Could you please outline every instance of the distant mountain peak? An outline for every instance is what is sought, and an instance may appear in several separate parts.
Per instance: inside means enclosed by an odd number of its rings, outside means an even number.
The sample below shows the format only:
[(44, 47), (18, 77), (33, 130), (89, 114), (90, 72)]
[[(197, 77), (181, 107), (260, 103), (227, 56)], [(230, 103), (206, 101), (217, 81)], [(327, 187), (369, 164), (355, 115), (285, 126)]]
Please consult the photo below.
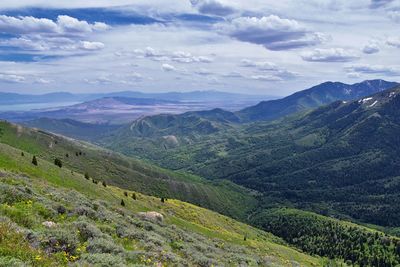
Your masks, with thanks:
[(367, 96), (388, 89), (392, 88), (399, 84), (395, 82), (390, 82), (379, 79), (374, 80), (368, 80), (353, 84), (348, 84), (337, 82), (328, 81), (299, 92), (278, 100), (264, 101), (254, 106), (246, 108), (238, 112), (237, 114), (243, 121), (271, 120), (276, 119), (290, 114), (315, 108), (337, 101), (353, 100)]

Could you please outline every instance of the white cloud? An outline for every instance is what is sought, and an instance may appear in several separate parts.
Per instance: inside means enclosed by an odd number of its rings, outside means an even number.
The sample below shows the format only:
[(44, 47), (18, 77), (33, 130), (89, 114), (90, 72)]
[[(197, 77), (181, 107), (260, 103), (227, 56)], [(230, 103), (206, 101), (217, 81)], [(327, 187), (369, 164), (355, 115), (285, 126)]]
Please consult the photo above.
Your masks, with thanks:
[(328, 49), (316, 49), (312, 51), (308, 52), (304, 52), (301, 56), (304, 61), (317, 62), (346, 62), (353, 61), (359, 59), (359, 56), (355, 51), (351, 50), (346, 50), (342, 48), (332, 48)]
[(386, 44), (390, 46), (400, 48), (400, 38), (391, 37), (387, 39)]
[(312, 32), (300, 24), (295, 20), (287, 19), (283, 19), (275, 15), (270, 15), (270, 16), (258, 18), (259, 17), (240, 17), (234, 19), (228, 23), (221, 23), (216, 26), (218, 31), (222, 34), (226, 34), (231, 37), (241, 41), (262, 45), (269, 50), (286, 50), (316, 45), (321, 43), (326, 40), (326, 36), (320, 33)]
[(191, 0), (192, 5), (196, 7), (200, 13), (212, 15), (223, 16), (231, 15), (235, 12), (234, 8), (217, 0)]
[(176, 71), (177, 69), (173, 66), (169, 64), (162, 64), (162, 66), (161, 66), (163, 71), (168, 72)]
[(104, 44), (100, 42), (96, 42), (82, 41), (80, 47), (81, 49), (93, 51), (94, 50), (100, 50), (104, 48), (105, 46)]
[(363, 53), (367, 54), (371, 54), (378, 53), (380, 50), (379, 45), (375, 42), (371, 42), (364, 46), (364, 47), (362, 51), (363, 51)]
[(25, 82), (26, 78), (22, 76), (14, 74), (12, 74), (0, 73), (0, 80), (1, 82), (12, 83), (20, 83)]
[(44, 18), (36, 18), (31, 16), (27, 16), (13, 17), (12, 16), (0, 15), (0, 31), (4, 33), (19, 34), (32, 34), (36, 33), (45, 34), (79, 34), (91, 32), (95, 30), (103, 30), (107, 29), (107, 25), (103, 23), (96, 22), (95, 24), (91, 24), (85, 21), (79, 20), (75, 18), (69, 16), (63, 15), (59, 15), (56, 21)]
[(202, 68), (201, 68), (196, 71), (195, 72), (196, 74), (204, 76), (212, 75), (213, 73), (209, 70)]
[(372, 74), (376, 74), (388, 76), (400, 76), (400, 69), (396, 67), (390, 66), (377, 65), (361, 64), (357, 64), (346, 68), (351, 73), (357, 73)]
[[(240, 66), (243, 67), (249, 68), (253, 68), (263, 73), (265, 72), (269, 73), (270, 76), (276, 77), (280, 79), (290, 79), (294, 78), (299, 75), (298, 74), (290, 71), (285, 68), (281, 67), (280, 67), (274, 63), (265, 61), (254, 61), (246, 59), (242, 59), (241, 62)], [(266, 75), (262, 74), (261, 77)], [(261, 76), (259, 75), (254, 75), (257, 76)]]
[(250, 78), (254, 80), (267, 81), (282, 81), (282, 78), (270, 75), (254, 75), (250, 77)]
[(37, 78), (35, 81), (35, 83), (42, 84), (48, 84), (52, 83), (52, 81), (44, 78)]

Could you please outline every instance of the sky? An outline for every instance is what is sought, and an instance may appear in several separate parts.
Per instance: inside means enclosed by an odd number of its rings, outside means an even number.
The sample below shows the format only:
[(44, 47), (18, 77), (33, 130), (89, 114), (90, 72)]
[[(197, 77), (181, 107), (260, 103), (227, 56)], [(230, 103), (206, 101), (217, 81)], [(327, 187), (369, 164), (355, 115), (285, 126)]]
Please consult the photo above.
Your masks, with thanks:
[(75, 93), (106, 92), (127, 90), (149, 92), (215, 90), (239, 93), (282, 96), (327, 81), (354, 83), (370, 79), (383, 79), (391, 81), (400, 81), (400, 0), (282, 0), (278, 1), (260, 0), (103, 0), (69, 1), (56, 0), (1, 0), (0, 5), (0, 91), (36, 94), (59, 91), (66, 91)]

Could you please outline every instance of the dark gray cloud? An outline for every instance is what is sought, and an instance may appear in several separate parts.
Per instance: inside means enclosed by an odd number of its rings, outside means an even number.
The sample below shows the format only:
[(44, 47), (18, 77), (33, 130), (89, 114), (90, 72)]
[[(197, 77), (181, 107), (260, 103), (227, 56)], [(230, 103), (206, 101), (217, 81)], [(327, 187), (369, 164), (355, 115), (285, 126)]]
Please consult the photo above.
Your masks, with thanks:
[(232, 7), (222, 3), (216, 0), (191, 0), (192, 5), (197, 8), (200, 13), (211, 15), (222, 16), (227, 16), (232, 14), (236, 12), (236, 10)]
[(283, 19), (278, 16), (271, 15), (267, 17), (242, 17), (236, 18), (229, 22), (225, 23), (221, 23), (216, 26), (218, 31), (222, 34), (226, 34), (235, 39), (246, 42), (262, 45), (267, 49), (276, 51), (283, 50), (287, 50), (299, 48), (316, 45), (322, 43), (326, 38), (326, 36), (320, 33), (310, 31), (298, 23), (297, 21), (288, 19)]

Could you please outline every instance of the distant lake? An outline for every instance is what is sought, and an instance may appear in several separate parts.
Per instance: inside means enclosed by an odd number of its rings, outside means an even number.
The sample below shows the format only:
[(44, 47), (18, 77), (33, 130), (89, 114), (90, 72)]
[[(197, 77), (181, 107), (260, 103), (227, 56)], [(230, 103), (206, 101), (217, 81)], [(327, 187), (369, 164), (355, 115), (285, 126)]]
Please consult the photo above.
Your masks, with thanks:
[(30, 103), (24, 104), (4, 105), (0, 105), (0, 110), (1, 112), (10, 111), (29, 111), (37, 109), (43, 109), (59, 107), (63, 107), (78, 104), (82, 102), (55, 102), (53, 103)]

